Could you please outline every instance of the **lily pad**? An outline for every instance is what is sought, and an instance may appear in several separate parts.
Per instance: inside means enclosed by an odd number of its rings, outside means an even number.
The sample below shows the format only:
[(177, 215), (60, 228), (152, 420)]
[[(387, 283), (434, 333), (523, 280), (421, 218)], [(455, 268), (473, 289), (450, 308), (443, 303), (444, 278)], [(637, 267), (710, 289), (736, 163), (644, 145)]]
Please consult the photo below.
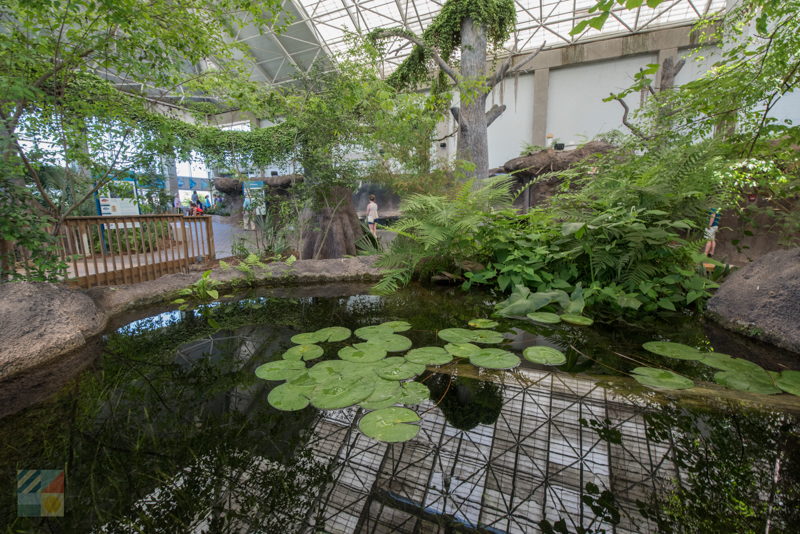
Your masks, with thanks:
[(655, 354), (676, 359), (685, 360), (701, 360), (707, 355), (694, 348), (683, 344), (670, 342), (653, 341), (642, 344), (642, 347), (648, 351)]
[(449, 363), (454, 358), (451, 354), (441, 347), (422, 347), (411, 350), (405, 355), (405, 359), (413, 363), (428, 365), (443, 365)]
[(439, 331), (438, 336), (444, 340), (453, 343), (472, 343), (495, 344), (500, 343), (503, 339), (503, 335), (497, 332), (489, 330), (471, 330), (459, 328), (450, 328)]
[(367, 436), (382, 442), (402, 442), (407, 441), (415, 437), (419, 431), (419, 426), (408, 424), (419, 421), (420, 417), (413, 411), (407, 408), (399, 407), (390, 407), (371, 412), (363, 416), (359, 422), (359, 430)]
[(388, 321), (390, 322), (385, 322), (377, 326), (389, 329), (394, 333), (407, 331), (411, 328), (411, 324), (405, 321)]
[(759, 371), (764, 370), (757, 364), (741, 358), (734, 358), (726, 354), (716, 353), (702, 353), (703, 356), (700, 362), (711, 367), (724, 371), (740, 371), (744, 372), (751, 371)]
[(315, 359), (323, 355), (324, 351), (323, 348), (318, 345), (312, 344), (303, 344), (301, 345), (295, 345), (283, 354), (283, 359), (288, 360), (302, 360), (306, 361)]
[(468, 326), (475, 328), (493, 328), (500, 324), (496, 321), (489, 319), (481, 318), (473, 319), (468, 322)]
[(557, 314), (548, 312), (533, 312), (527, 314), (527, 317), (533, 321), (541, 323), (550, 324), (556, 324), (561, 322), (561, 318)]
[(308, 406), (309, 400), (302, 391), (294, 387), (290, 383), (285, 383), (279, 385), (270, 391), (267, 399), (269, 404), (275, 408), (282, 411), (294, 411), (301, 410)]
[(671, 390), (688, 389), (694, 386), (693, 381), (671, 371), (647, 367), (638, 367), (632, 370), (633, 378), (638, 382), (647, 387), (657, 389), (667, 389)]
[(360, 366), (352, 362), (341, 360), (327, 360), (316, 364), (308, 370), (309, 376), (318, 382), (323, 383), (332, 379), (342, 378)]
[(316, 332), (308, 332), (294, 335), (291, 339), (292, 343), (299, 344), (312, 344), (316, 343), (320, 341), (319, 337)]
[(286, 384), (292, 386), (292, 389), (296, 390), (301, 393), (306, 395), (311, 393), (319, 384), (319, 382), (310, 376), (307, 371), (288, 381)]
[(329, 380), (321, 384), (311, 392), (310, 397), (311, 404), (319, 409), (330, 410), (340, 409), (348, 407), (363, 401), (373, 393), (375, 388), (375, 381), (362, 376), (336, 379)]
[(371, 337), (368, 341), (368, 343), (379, 346), (388, 352), (399, 352), (407, 350), (412, 347), (413, 343), (409, 338), (398, 334), (388, 333), (384, 333), (383, 335)]
[(532, 346), (525, 349), (524, 348), (523, 355), (526, 359), (534, 363), (553, 366), (563, 365), (567, 359), (565, 355), (560, 350), (545, 346)]
[(363, 408), (369, 410), (374, 410), (388, 407), (399, 402), (402, 397), (402, 391), (400, 383), (396, 381), (377, 379), (375, 382), (375, 389), (371, 395), (358, 404)]
[(765, 371), (747, 371), (743, 372), (739, 370), (735, 371), (723, 371), (717, 372), (714, 376), (714, 380), (719, 384), (741, 391), (763, 394), (768, 395), (781, 393), (781, 389), (776, 386), (772, 377)]
[(445, 345), (444, 349), (455, 357), (464, 358), (469, 358), (473, 355), (478, 353), (481, 349), (480, 347), (471, 343), (449, 343)]
[(416, 405), (430, 399), (430, 390), (425, 384), (415, 381), (411, 381), (402, 383), (401, 393), (402, 395), (399, 402), (406, 405)]
[(288, 380), (295, 378), (305, 372), (306, 368), (304, 362), (300, 361), (284, 360), (280, 360), (266, 363), (256, 368), (255, 373), (258, 378), (271, 381)]
[(323, 328), (315, 332), (319, 342), (338, 342), (346, 340), (351, 336), (351, 330), (345, 327), (335, 326), (333, 327)]
[(586, 317), (582, 315), (572, 314), (560, 314), (560, 319), (564, 322), (574, 325), (583, 326), (589, 326), (593, 324), (593, 319)]
[(385, 326), (381, 325), (362, 327), (358, 329), (354, 332), (357, 337), (364, 340), (369, 340), (375, 337), (384, 335), (393, 334), (394, 330), (390, 327)]
[(358, 347), (354, 346), (350, 347), (345, 347), (339, 350), (338, 356), (343, 360), (359, 363), (366, 363), (378, 361), (382, 359), (388, 354), (384, 347), (366, 342), (367, 343), (357, 343)]
[(776, 381), (776, 385), (785, 392), (795, 395), (800, 396), (800, 371), (789, 370), (781, 372), (779, 377)]
[(470, 357), (470, 362), (474, 365), (485, 368), (492, 369), (509, 369), (514, 368), (520, 365), (521, 361), (519, 357), (512, 353), (501, 349), (491, 348), (482, 349)]
[(424, 372), (425, 370), (425, 365), (411, 362), (401, 357), (393, 357), (383, 360), (384, 364), (375, 369), (375, 374), (385, 380), (403, 380), (411, 378)]

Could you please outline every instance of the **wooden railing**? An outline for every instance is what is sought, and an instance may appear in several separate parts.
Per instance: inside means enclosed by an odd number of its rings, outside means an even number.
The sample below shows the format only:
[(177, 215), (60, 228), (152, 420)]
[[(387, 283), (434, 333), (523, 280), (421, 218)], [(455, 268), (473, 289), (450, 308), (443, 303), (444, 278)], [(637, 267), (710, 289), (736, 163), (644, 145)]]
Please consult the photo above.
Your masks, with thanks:
[(185, 217), (175, 214), (156, 215), (69, 217), (64, 222), (59, 235), (59, 248), (62, 258), (68, 265), (66, 280), (88, 288), (92, 286), (132, 283), (155, 279), (166, 274), (185, 272), (193, 263), (209, 263), (215, 256), (212, 222), (211, 216)]

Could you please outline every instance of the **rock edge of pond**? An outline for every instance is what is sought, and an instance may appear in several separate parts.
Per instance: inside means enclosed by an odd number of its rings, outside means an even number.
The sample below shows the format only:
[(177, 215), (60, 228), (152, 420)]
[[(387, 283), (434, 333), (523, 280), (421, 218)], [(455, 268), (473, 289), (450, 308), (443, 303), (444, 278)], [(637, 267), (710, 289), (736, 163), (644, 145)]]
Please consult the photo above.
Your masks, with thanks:
[[(167, 275), (155, 280), (127, 285), (107, 286), (83, 290), (46, 282), (19, 282), (0, 284), (0, 380), (49, 363), (61, 356), (83, 347), (95, 336), (103, 332), (112, 318), (133, 309), (175, 299), (178, 291), (191, 285), (203, 276), (201, 272)], [(266, 269), (254, 269), (253, 286), (270, 287), (322, 284), (337, 282), (377, 282), (382, 272), (374, 266), (377, 256), (361, 256), (350, 258), (319, 260), (300, 260), (290, 265), (283, 263), (269, 264)], [(250, 285), (245, 274), (235, 269), (225, 270), (218, 269), (212, 272), (211, 278), (220, 282), (223, 290)]]

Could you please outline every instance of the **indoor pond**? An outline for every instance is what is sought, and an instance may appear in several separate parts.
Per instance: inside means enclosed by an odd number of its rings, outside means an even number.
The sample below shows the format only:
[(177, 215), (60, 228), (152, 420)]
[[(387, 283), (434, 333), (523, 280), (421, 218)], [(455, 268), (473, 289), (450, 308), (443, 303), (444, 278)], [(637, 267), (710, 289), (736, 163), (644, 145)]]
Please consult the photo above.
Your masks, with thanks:
[[(702, 352), (745, 358), (773, 372), (799, 369), (797, 357), (725, 331), (694, 316), (678, 315), (642, 324), (600, 321), (588, 326), (492, 316), (495, 301), (491, 294), (411, 287), (387, 297), (370, 296), (368, 286), (350, 285), (255, 291), (238, 300), (225, 300), (185, 310), (155, 309), (108, 330), (98, 344), (50, 369), (0, 385), (19, 399), (14, 405), (0, 402), (0, 464), (5, 474), (0, 503), (0, 523), (7, 532), (282, 533), (499, 533), (796, 532), (800, 521), (800, 397), (742, 392), (713, 383), (717, 369), (695, 359), (674, 359), (643, 349), (642, 344), (654, 341), (680, 342)], [(382, 366), (379, 381), (400, 378), (382, 404), (372, 389), (358, 397), (353, 391), (364, 386), (363, 376), (323, 398), (313, 396), (297, 405), (272, 392), (285, 383), (256, 371), (273, 362), (301, 373), (321, 363), (367, 358), (366, 365), (416, 352), (419, 357), (441, 357), (448, 342), (465, 345), (473, 337), (476, 344), (496, 349), (485, 353), (490, 363), (503, 352), (520, 357), (514, 369), (488, 369), (459, 357), (442, 365)], [(65, 470), (65, 517), (18, 518), (13, 475), (17, 469)], [(692, 389), (655, 391), (631, 379), (631, 370), (646, 367), (670, 370), (694, 382)], [(382, 422), (384, 427), (413, 426), (409, 431), (382, 433), (362, 424), (364, 416), (404, 403), (415, 414), (406, 420)], [(527, 356), (533, 346), (552, 348), (565, 357), (536, 365)], [(387, 349), (378, 356), (362, 344), (376, 335)], [(342, 364), (325, 363), (317, 369), (335, 372)], [(347, 406), (323, 411), (314, 405)], [(282, 398), (292, 411), (276, 409)]]

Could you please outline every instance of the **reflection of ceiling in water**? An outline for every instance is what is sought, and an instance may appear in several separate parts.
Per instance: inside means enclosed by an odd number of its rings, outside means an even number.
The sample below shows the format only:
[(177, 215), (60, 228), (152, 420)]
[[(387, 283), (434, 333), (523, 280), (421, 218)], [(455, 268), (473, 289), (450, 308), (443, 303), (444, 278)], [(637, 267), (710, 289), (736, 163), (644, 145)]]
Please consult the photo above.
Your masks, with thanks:
[[(494, 425), (479, 425), (466, 432), (453, 427), (431, 401), (421, 405), (421, 431), (415, 440), (398, 444), (379, 443), (361, 434), (355, 427), (356, 411), (323, 412), (310, 445), (322, 459), (340, 459), (333, 484), (322, 494), (321, 509), (326, 532), (445, 532), (441, 521), (482, 528), (481, 532), (539, 532), (539, 521), (564, 519), (571, 532), (579, 526), (619, 533), (656, 531), (637, 511), (635, 500), (646, 500), (652, 491), (677, 476), (668, 445), (647, 440), (642, 399), (639, 405), (591, 382), (564, 375), (533, 371), (525, 374), (533, 379), (529, 385), (507, 384), (501, 388), (502, 410)], [(589, 483), (614, 494), (622, 519), (615, 529), (580, 502)], [(620, 432), (621, 440), (601, 438), (592, 422), (602, 423), (608, 419), (606, 427)]]

